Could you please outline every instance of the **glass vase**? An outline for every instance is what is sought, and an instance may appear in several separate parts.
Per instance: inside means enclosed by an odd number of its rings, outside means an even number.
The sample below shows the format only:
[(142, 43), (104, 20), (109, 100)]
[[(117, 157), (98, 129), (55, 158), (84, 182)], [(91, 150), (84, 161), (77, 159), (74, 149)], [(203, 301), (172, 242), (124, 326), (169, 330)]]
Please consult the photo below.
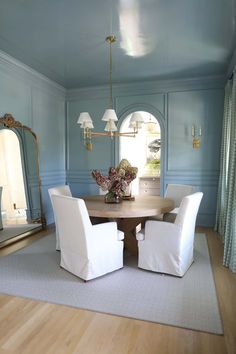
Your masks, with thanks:
[(105, 203), (116, 203), (116, 204), (121, 202), (121, 197), (119, 195), (112, 192), (108, 192), (105, 196), (104, 201), (105, 199)]

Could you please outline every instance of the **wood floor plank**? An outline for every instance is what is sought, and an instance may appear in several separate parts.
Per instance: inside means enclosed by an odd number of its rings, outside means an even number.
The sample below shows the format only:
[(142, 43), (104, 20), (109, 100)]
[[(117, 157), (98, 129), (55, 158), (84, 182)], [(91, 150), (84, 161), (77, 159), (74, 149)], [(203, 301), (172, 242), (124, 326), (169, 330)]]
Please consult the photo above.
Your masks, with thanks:
[[(236, 354), (236, 308), (235, 304), (236, 294), (236, 276), (226, 268), (222, 266), (223, 247), (218, 235), (212, 229), (199, 228), (198, 231), (206, 233), (212, 262), (218, 299), (224, 327), (224, 336), (217, 335), (143, 321), (93, 312), (65, 306), (47, 303), (5, 295), (0, 295), (0, 354), (98, 354), (188, 354)], [(7, 252), (0, 249), (0, 256), (12, 252), (31, 243), (31, 239), (22, 241), (8, 248)], [(38, 239), (41, 235), (32, 236), (33, 239)], [(44, 230), (41, 236), (47, 235)]]

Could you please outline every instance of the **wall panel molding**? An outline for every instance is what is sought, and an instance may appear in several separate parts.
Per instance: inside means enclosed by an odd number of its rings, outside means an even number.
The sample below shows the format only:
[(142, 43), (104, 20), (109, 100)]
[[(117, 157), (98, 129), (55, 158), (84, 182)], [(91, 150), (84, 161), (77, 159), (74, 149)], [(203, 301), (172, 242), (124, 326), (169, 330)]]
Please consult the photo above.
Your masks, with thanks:
[[(104, 175), (108, 173), (106, 166), (110, 165), (115, 155), (115, 144), (108, 144), (99, 139), (94, 146), (94, 151), (90, 153), (84, 149), (78, 136), (79, 128), (76, 124), (77, 108), (79, 113), (81, 108), (90, 107), (95, 118), (98, 129), (101, 125), (100, 118), (109, 96), (109, 89), (107, 85), (68, 90), (3, 52), (0, 51), (0, 77), (8, 87), (2, 87), (2, 108), (11, 107), (16, 118), (24, 116), (24, 124), (34, 127), (39, 136), (41, 167), (40, 172), (46, 216), (51, 218), (52, 213), (47, 190), (52, 185), (69, 183), (75, 195), (98, 193), (98, 187), (91, 175), (91, 169), (97, 165), (104, 167), (101, 171)], [(182, 183), (193, 184), (204, 190), (204, 198), (199, 216), (202, 225), (212, 225), (214, 221), (215, 202), (219, 172), (218, 159), (220, 139), (220, 115), (219, 110), (221, 103), (219, 99), (223, 93), (225, 82), (225, 76), (217, 76), (171, 80), (160, 80), (132, 82), (124, 84), (113, 84), (113, 90), (114, 102), (121, 120), (128, 111), (137, 103), (137, 107), (149, 107), (151, 111), (158, 110), (161, 114), (162, 124), (164, 133), (163, 138), (164, 149), (162, 159), (162, 192), (167, 183)], [(203, 136), (202, 150), (191, 152), (191, 138), (181, 130), (186, 123), (190, 126), (195, 119), (198, 124), (204, 123), (205, 141)], [(68, 170), (64, 168), (65, 159), (68, 167), (73, 167)], [(162, 104), (159, 97), (163, 96)]]
[(66, 174), (64, 170), (56, 170), (54, 171), (40, 172), (41, 182), (42, 186), (44, 187), (58, 184), (59, 183), (65, 184), (66, 176)]
[[(195, 90), (223, 88), (225, 84), (225, 76), (212, 76), (210, 77), (191, 78), (185, 79), (168, 80), (148, 81), (143, 81), (124, 84), (113, 84), (113, 97), (117, 96), (121, 97), (123, 96), (138, 95), (142, 96), (147, 95), (163, 94), (169, 92), (173, 92)], [(91, 97), (95, 99), (109, 97), (109, 88), (107, 84), (102, 86), (98, 86), (68, 90), (66, 92), (66, 101), (74, 101), (83, 100)]]
[[(80, 182), (86, 184), (97, 184), (91, 175), (92, 170), (70, 170), (66, 172), (66, 178), (68, 182)], [(106, 169), (101, 169), (99, 170), (103, 175), (107, 175), (108, 174), (108, 170)]]

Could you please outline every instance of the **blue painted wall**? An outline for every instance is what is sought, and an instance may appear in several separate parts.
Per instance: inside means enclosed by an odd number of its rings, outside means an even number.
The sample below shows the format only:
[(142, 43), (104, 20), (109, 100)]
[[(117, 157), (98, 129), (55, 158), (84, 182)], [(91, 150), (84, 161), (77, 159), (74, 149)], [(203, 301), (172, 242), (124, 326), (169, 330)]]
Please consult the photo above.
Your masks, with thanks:
[(0, 117), (7, 113), (11, 113), (15, 119), (30, 127), (37, 135), (39, 141), (40, 161), (40, 172), (42, 184), (43, 207), (48, 223), (53, 222), (53, 216), (47, 190), (51, 186), (60, 183), (65, 183), (65, 90), (61, 87), (21, 63), (1, 52), (0, 53)]
[[(114, 105), (118, 115), (120, 125), (123, 119), (130, 113), (137, 110), (144, 110), (154, 114), (161, 124), (163, 141), (162, 152), (161, 190), (163, 195), (167, 183), (184, 183), (194, 185), (196, 189), (204, 192), (204, 198), (201, 205), (198, 220), (198, 225), (210, 226), (214, 225), (216, 206), (216, 197), (219, 172), (219, 159), (223, 110), (224, 82), (221, 78), (209, 79), (202, 79), (156, 82), (114, 86)], [(98, 188), (91, 177), (91, 169), (98, 168), (107, 173), (108, 167), (115, 164), (119, 161), (118, 146), (118, 140), (112, 141), (106, 138), (95, 138), (93, 152), (88, 152), (83, 145), (83, 140), (80, 128), (76, 123), (79, 113), (83, 111), (89, 111), (94, 121), (95, 130), (101, 131), (105, 128), (101, 118), (108, 102), (108, 91), (103, 87), (67, 91), (67, 180), (76, 196), (98, 192)], [(202, 127), (201, 149), (192, 149), (191, 125)]]
[[(39, 139), (40, 161), (44, 210), (48, 223), (53, 222), (52, 212), (47, 190), (51, 186), (68, 182), (74, 195), (84, 195), (98, 192), (98, 188), (91, 176), (91, 170), (98, 167), (105, 173), (110, 165), (115, 165), (119, 161), (118, 150), (118, 141), (105, 138), (94, 139), (94, 148), (92, 152), (88, 152), (84, 147), (80, 128), (76, 122), (80, 111), (89, 111), (94, 119), (95, 128), (102, 131), (105, 125), (100, 121), (104, 111), (107, 107), (109, 94), (106, 87), (97, 87), (66, 91), (58, 85), (13, 59), (0, 52), (0, 116), (9, 111), (17, 119), (34, 130)], [(184, 183), (193, 184), (200, 190), (204, 191), (204, 199), (201, 205), (198, 223), (202, 225), (214, 225), (216, 195), (219, 171), (219, 156), (223, 107), (224, 83), (223, 78), (194, 79), (172, 81), (146, 82), (122, 85), (114, 85), (114, 106), (119, 116), (119, 125), (128, 114), (136, 110), (144, 110), (154, 114), (161, 124), (163, 142), (162, 153), (161, 191), (164, 192), (167, 183)], [(202, 127), (202, 138), (201, 147), (198, 151), (192, 148), (191, 127), (194, 124)]]

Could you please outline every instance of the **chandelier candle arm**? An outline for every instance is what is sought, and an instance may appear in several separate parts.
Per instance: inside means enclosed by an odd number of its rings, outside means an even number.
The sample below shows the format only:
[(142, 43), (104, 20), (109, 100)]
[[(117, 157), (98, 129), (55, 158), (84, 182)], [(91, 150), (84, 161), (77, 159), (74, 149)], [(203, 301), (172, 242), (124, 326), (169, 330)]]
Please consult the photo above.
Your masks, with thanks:
[(133, 138), (137, 136), (135, 135), (138, 133), (126, 132), (121, 132), (123, 133), (119, 132), (94, 132), (90, 131), (89, 135), (90, 137), (103, 136), (111, 136), (109, 137), (117, 136), (121, 136)]

